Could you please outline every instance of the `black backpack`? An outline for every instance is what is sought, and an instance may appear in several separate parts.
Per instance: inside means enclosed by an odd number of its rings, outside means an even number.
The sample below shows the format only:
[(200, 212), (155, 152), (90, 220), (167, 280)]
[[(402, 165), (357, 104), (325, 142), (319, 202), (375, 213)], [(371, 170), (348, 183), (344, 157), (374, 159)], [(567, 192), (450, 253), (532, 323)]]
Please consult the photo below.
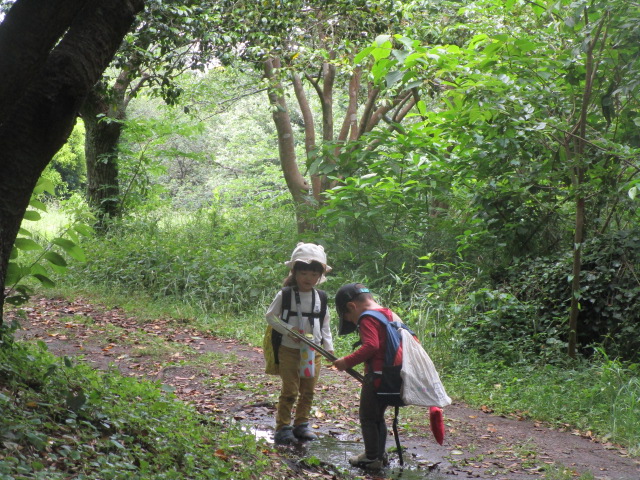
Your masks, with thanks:
[[(302, 312), (302, 316), (308, 317), (313, 328), (315, 318), (319, 318), (320, 324), (320, 328), (322, 329), (327, 310), (327, 295), (325, 291), (313, 288), (314, 295), (312, 297), (312, 310), (315, 310), (315, 292), (317, 292), (320, 300), (320, 309), (318, 313), (310, 312)], [(290, 317), (299, 315), (297, 311), (292, 311), (292, 290), (295, 294), (299, 293), (292, 287), (288, 286), (281, 289), (282, 293), (282, 307), (281, 320), (288, 324)], [(283, 335), (275, 330), (271, 331), (271, 340), (276, 364), (279, 364), (278, 352), (282, 339)], [(295, 308), (296, 303), (295, 301), (293, 304)]]
[(382, 312), (374, 310), (367, 310), (361, 314), (360, 319), (364, 316), (370, 316), (376, 319), (385, 326), (386, 336), (386, 347), (380, 387), (377, 391), (377, 395), (389, 406), (404, 406), (406, 405), (402, 398), (402, 384), (403, 382), (401, 374), (402, 364), (402, 357), (398, 355), (398, 350), (401, 344), (401, 338), (399, 330), (400, 326), (406, 329), (413, 335), (413, 332), (407, 328), (405, 324), (389, 321)]

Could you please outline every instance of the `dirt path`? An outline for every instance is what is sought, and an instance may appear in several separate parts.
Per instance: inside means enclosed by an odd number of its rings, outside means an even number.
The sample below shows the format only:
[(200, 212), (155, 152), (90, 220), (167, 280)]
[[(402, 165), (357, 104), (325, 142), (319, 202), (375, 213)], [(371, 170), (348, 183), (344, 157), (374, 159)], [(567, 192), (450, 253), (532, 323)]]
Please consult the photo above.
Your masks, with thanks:
[[(180, 398), (195, 405), (203, 413), (224, 417), (243, 424), (257, 435), (272, 439), (274, 410), (279, 386), (277, 377), (264, 375), (261, 351), (234, 341), (205, 336), (184, 323), (163, 319), (144, 322), (129, 316), (120, 309), (88, 304), (80, 299), (74, 302), (58, 299), (35, 298), (27, 309), (17, 336), (26, 340), (43, 340), (50, 351), (59, 356), (81, 357), (98, 368), (117, 368), (126, 375), (157, 380), (173, 387)], [(442, 447), (435, 442), (426, 423), (426, 409), (402, 408), (400, 423), (400, 438), (405, 449), (406, 469), (400, 469), (396, 459), (380, 478), (459, 478), (500, 479), (573, 478), (590, 472), (596, 480), (640, 480), (640, 460), (627, 457), (624, 451), (569, 431), (562, 432), (531, 422), (491, 415), (456, 403), (445, 408), (446, 437)], [(285, 448), (287, 455), (312, 455), (343, 470), (349, 470), (347, 455), (361, 451), (359, 428), (357, 422), (358, 383), (350, 377), (331, 369), (324, 369), (315, 403), (313, 425), (321, 440), (301, 447)], [(16, 313), (8, 311), (5, 320), (10, 320)], [(361, 479), (362, 471), (350, 470)], [(388, 447), (394, 446), (390, 437)]]

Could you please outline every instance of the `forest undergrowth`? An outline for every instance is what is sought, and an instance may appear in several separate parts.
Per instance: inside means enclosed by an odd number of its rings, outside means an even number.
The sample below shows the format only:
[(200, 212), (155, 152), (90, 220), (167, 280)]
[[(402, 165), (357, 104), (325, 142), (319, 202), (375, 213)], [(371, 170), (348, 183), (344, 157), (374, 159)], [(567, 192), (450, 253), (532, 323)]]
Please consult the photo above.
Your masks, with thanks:
[(116, 369), (101, 373), (84, 363), (51, 355), (43, 342), (32, 344), (13, 341), (5, 330), (0, 351), (0, 437), (3, 447), (0, 457), (0, 480), (34, 479), (51, 480), (72, 478), (77, 479), (194, 479), (227, 478), (231, 479), (286, 478), (281, 464), (264, 444), (241, 430), (240, 426), (202, 416), (194, 408), (176, 400), (175, 395), (158, 383), (122, 376)]
[[(0, 399), (5, 412), (2, 429), (14, 453), (4, 457), (4, 468), (25, 472), (24, 478), (66, 478), (51, 470), (51, 465), (60, 465), (80, 478), (91, 478), (98, 470), (102, 478), (144, 478), (144, 470), (165, 471), (164, 478), (207, 478), (215, 471), (215, 478), (277, 478), (263, 474), (275, 466), (262, 445), (227, 425), (203, 423), (193, 411), (177, 403), (156, 384), (141, 383), (109, 373), (104, 376), (50, 355), (41, 348), (20, 346), (3, 348)], [(346, 246), (338, 243), (327, 251), (334, 270), (323, 287), (331, 297), (342, 283), (359, 280), (369, 284), (382, 304), (392, 306), (417, 333), (437, 365), (449, 394), (470, 406), (495, 413), (532, 419), (619, 445), (631, 455), (640, 456), (640, 387), (637, 364), (607, 357), (603, 349), (594, 348), (591, 357), (572, 361), (563, 357), (561, 342), (551, 343), (544, 355), (536, 355), (526, 339), (482, 344), (498, 352), (512, 352), (508, 357), (469, 349), (465, 337), (476, 333), (459, 328), (470, 311), (468, 302), (473, 283), (461, 270), (439, 271), (437, 275), (388, 275), (377, 264), (363, 263)], [(203, 332), (260, 347), (264, 311), (287, 272), (282, 265), (295, 242), (286, 233), (294, 228), (282, 218), (292, 218), (284, 213), (265, 216), (263, 207), (244, 208), (241, 216), (213, 208), (188, 217), (155, 215), (128, 218), (104, 235), (86, 238), (81, 247), (91, 253), (86, 263), (70, 262), (65, 272), (56, 278), (57, 286), (68, 297), (88, 293), (98, 301), (114, 302), (138, 315), (184, 319)], [(334, 335), (338, 355), (349, 353), (353, 339)], [(234, 467), (245, 462), (258, 466), (245, 477), (240, 477)], [(150, 403), (144, 416), (130, 410), (130, 403)], [(164, 434), (179, 423), (181, 435)], [(327, 243), (325, 237), (303, 239)], [(210, 440), (220, 436), (219, 444)]]

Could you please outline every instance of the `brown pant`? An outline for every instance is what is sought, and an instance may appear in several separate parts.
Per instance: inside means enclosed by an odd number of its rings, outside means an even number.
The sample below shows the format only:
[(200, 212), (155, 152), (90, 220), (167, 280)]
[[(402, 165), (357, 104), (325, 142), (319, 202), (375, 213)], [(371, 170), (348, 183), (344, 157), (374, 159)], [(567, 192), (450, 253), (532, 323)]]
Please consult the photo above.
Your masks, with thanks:
[(315, 386), (319, 377), (321, 362), (320, 356), (316, 353), (315, 360), (315, 376), (312, 378), (300, 378), (299, 373), (300, 351), (301, 350), (297, 349), (280, 346), (278, 354), (279, 358), (279, 373), (282, 380), (282, 387), (277, 407), (276, 422), (276, 431), (283, 427), (291, 424), (292, 412), (296, 400), (298, 400), (295, 411), (294, 427), (303, 423), (308, 423), (314, 395)]

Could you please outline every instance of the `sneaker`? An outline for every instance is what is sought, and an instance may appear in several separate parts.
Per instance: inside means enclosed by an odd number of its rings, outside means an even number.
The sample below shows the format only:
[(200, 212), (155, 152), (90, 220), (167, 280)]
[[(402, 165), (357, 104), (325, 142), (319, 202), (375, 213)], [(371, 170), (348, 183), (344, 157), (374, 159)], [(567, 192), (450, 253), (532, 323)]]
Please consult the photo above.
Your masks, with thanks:
[(296, 439), (293, 433), (293, 430), (291, 426), (286, 426), (277, 431), (276, 432), (274, 438), (275, 443), (281, 445), (287, 445), (293, 443)]
[(302, 424), (295, 426), (293, 430), (293, 435), (300, 440), (305, 441), (317, 440), (317, 436), (313, 431), (308, 425), (308, 423), (302, 423)]
[(349, 463), (353, 466), (359, 467), (368, 470), (380, 470), (383, 465), (383, 460), (379, 459), (368, 459), (365, 452), (359, 455), (349, 458)]

